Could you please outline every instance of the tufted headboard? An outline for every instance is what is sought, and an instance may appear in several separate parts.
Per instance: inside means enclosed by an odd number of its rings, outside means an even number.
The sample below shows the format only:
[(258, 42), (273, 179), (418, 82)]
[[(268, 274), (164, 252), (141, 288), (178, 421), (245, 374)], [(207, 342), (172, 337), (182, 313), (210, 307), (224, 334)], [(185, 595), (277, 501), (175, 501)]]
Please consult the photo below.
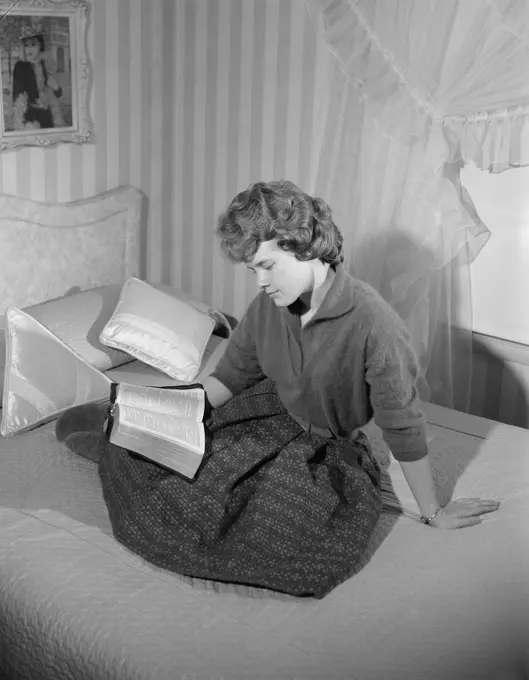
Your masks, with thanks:
[(124, 186), (83, 200), (61, 203), (46, 203), (0, 194), (0, 318), (11, 305), (21, 308), (59, 297), (73, 290), (83, 290), (102, 285), (124, 282), (128, 277), (139, 275), (143, 193), (132, 186)]

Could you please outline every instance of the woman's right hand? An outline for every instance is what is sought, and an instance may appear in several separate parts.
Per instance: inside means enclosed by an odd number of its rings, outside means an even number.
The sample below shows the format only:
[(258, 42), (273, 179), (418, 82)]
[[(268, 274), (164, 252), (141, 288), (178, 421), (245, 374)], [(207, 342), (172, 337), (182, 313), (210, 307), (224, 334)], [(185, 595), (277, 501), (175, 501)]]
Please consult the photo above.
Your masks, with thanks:
[(234, 396), (228, 388), (218, 380), (211, 376), (207, 376), (203, 382), (203, 386), (210, 404), (212, 408), (218, 408), (224, 404)]

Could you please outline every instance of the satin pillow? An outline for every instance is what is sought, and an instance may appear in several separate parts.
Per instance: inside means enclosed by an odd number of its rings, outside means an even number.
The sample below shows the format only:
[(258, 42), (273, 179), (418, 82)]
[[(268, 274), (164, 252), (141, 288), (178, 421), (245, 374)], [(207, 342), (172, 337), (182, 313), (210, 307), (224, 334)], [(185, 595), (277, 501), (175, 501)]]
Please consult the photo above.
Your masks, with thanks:
[(215, 320), (205, 313), (198, 311), (195, 307), (136, 278), (130, 278), (125, 284), (115, 311), (111, 318), (101, 332), (100, 339), (104, 345), (123, 351), (177, 380), (192, 382), (199, 372), (204, 351), (215, 327)]
[[(101, 331), (113, 313), (118, 302), (122, 286), (117, 284), (110, 284), (85, 291), (68, 294), (63, 297), (22, 309), (38, 321), (90, 364), (103, 372), (132, 361), (132, 357), (126, 353), (107, 347), (100, 342), (99, 337)], [(4, 377), (5, 346), (4, 319), (0, 320), (0, 401)]]
[(152, 283), (151, 286), (173, 297), (177, 298), (202, 313), (210, 316), (215, 322), (214, 333), (219, 336), (225, 338), (229, 337), (232, 329), (232, 325), (226, 316), (220, 310), (201, 301), (177, 288), (167, 285), (159, 283)]
[(111, 381), (108, 377), (79, 356), (42, 324), (24, 311), (11, 307), (6, 313), (6, 359), (2, 414), (0, 433), (5, 436), (27, 431), (56, 417), (70, 407), (86, 403), (103, 401), (109, 398)]

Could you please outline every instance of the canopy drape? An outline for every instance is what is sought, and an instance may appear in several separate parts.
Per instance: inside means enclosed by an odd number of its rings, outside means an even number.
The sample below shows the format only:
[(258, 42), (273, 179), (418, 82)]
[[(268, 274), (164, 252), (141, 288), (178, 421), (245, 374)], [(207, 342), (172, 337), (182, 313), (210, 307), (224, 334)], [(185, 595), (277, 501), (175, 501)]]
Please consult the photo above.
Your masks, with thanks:
[(333, 206), (337, 222), (344, 234), (349, 271), (378, 289), (408, 324), (421, 365), (421, 397), (453, 408), (468, 409), (470, 397), (470, 374), (472, 314), (469, 265), (490, 236), (460, 178), (460, 168), (471, 161), (492, 173), (529, 163), (529, 3), (522, 0), (306, 0), (309, 11), (319, 27), (319, 35), (334, 55), (334, 70), (328, 81), (326, 119), (313, 189)]

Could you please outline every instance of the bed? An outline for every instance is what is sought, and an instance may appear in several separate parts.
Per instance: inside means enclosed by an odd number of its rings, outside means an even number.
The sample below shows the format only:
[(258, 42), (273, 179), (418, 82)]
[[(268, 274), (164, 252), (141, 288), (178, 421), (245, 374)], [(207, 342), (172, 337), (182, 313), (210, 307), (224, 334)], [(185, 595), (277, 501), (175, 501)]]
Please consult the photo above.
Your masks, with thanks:
[[(521, 680), (529, 676), (529, 431), (424, 404), (435, 478), (443, 497), (467, 495), (501, 499), (501, 509), (472, 529), (444, 532), (419, 524), (417, 509), (402, 474), (372, 423), (365, 428), (384, 470), (385, 508), (366, 555), (364, 569), (321, 600), (299, 599), (264, 590), (193, 580), (156, 568), (123, 547), (113, 538), (95, 464), (73, 454), (55, 439), (53, 420), (14, 436), (0, 438), (0, 677), (29, 680), (172, 680), (190, 678), (197, 680), (378, 680), (382, 678), (414, 680)], [(0, 317), (9, 306), (24, 307), (102, 285), (122, 285), (128, 277), (140, 275), (142, 194), (130, 186), (82, 201), (54, 206), (1, 195), (0, 248)], [(151, 384), (171, 384), (170, 378), (135, 360), (107, 371), (111, 379)], [(210, 373), (228, 341), (217, 337), (205, 356), (199, 379)]]

